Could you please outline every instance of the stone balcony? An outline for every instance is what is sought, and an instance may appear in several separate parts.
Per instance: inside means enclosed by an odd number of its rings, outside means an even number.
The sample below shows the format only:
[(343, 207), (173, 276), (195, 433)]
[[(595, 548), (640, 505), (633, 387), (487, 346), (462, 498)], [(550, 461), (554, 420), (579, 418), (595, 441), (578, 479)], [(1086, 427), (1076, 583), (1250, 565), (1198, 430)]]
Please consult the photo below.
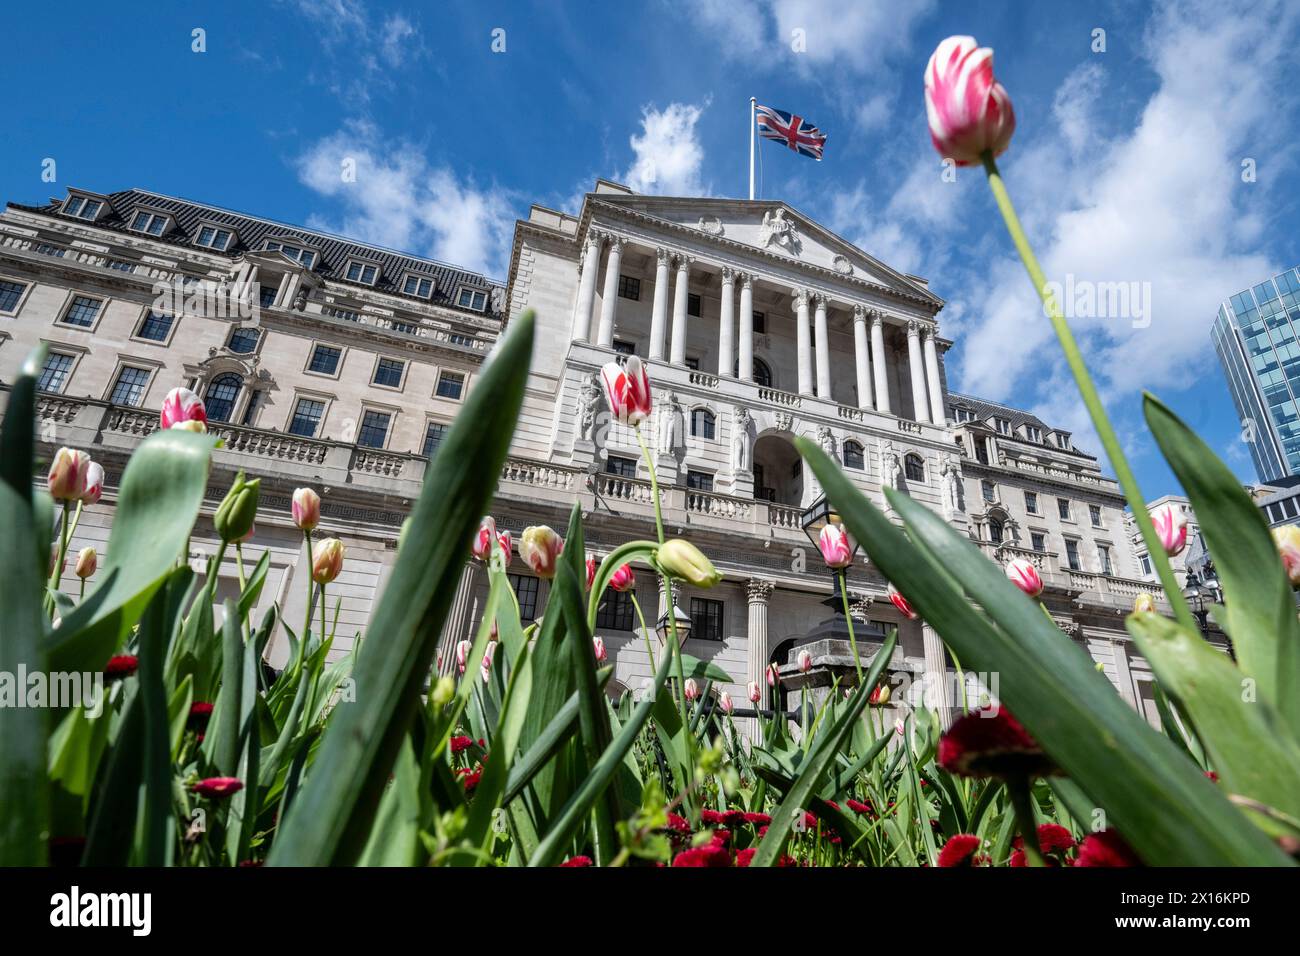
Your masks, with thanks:
[(1089, 604), (1110, 607), (1127, 612), (1132, 609), (1133, 601), (1142, 593), (1150, 594), (1155, 600), (1158, 609), (1169, 609), (1162, 588), (1156, 583), (1072, 569), (1061, 563), (1060, 556), (1054, 552), (1040, 552), (1008, 544), (996, 545), (990, 542), (978, 542), (980, 549), (1000, 565), (1018, 557), (1029, 560), (1040, 573), (1046, 588), (1065, 592)]

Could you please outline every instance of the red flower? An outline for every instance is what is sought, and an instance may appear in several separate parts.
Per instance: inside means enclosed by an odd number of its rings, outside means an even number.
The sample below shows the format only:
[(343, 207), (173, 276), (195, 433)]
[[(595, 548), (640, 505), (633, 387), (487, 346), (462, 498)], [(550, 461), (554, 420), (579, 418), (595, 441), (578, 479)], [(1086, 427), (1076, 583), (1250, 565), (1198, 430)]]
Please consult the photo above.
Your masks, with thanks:
[(709, 868), (731, 867), (731, 859), (729, 851), (723, 846), (715, 843), (705, 846), (688, 849), (677, 855), (673, 861), (673, 867)]
[(104, 676), (111, 681), (121, 679), (135, 674), (138, 668), (138, 657), (134, 655), (118, 655), (110, 658), (104, 669)]
[(950, 838), (941, 849), (938, 860), (938, 867), (974, 866), (982, 863), (985, 858), (976, 852), (981, 848), (981, 841), (979, 837), (969, 834), (959, 834)]
[(467, 768), (461, 768), (464, 789), (467, 794), (472, 794), (480, 782), (482, 774), (481, 770), (475, 770), (471, 771)]
[(726, 811), (722, 814), (722, 824), (730, 828), (740, 826), (747, 822), (750, 815), (740, 810), (731, 809)]
[(1209, 771), (1205, 771), (1204, 775), (1213, 782), (1217, 783), (1220, 778), (1216, 771), (1211, 770)]
[(460, 735), (451, 738), (449, 742), (450, 751), (453, 755), (461, 753), (473, 746), (474, 741), (469, 736)]
[(558, 865), (563, 868), (569, 868), (590, 867), (594, 864), (590, 857), (579, 855), (570, 858)]
[(683, 834), (687, 834), (691, 832), (690, 824), (685, 818), (677, 814), (671, 812), (667, 814), (667, 820), (666, 829), (668, 829)]
[(765, 836), (768, 830), (768, 825), (763, 825), (758, 829), (757, 834), (760, 838), (761, 837)]
[(995, 710), (977, 710), (959, 717), (940, 739), (937, 756), (940, 766), (952, 773), (975, 777), (1020, 774), (1042, 776), (1057, 773), (1057, 768), (1020, 723), (1003, 706)]
[(712, 844), (715, 845), (725, 846), (730, 842), (731, 836), (730, 831), (723, 829), (718, 829), (713, 832)]
[(708, 826), (714, 826), (722, 824), (724, 819), (723, 814), (717, 811), (705, 808), (701, 810), (701, 822)]
[(231, 777), (214, 777), (201, 780), (192, 785), (191, 789), (202, 796), (218, 799), (228, 797), (242, 789), (243, 785), (239, 779)]
[(239, 868), (259, 868), (263, 866), (263, 861), (251, 859), (247, 859), (241, 861), (238, 865)]
[(771, 822), (771, 817), (767, 814), (755, 812), (744, 813), (744, 819), (746, 823), (768, 826)]
[(190, 707), (188, 722), (191, 727), (197, 728), (206, 727), (213, 711), (213, 704), (202, 701), (195, 701)]
[(746, 848), (737, 853), (735, 859), (735, 867), (748, 867), (753, 857), (756, 853), (756, 848)]
[(850, 797), (846, 802), (848, 807), (856, 813), (861, 814), (867, 814), (874, 815), (874, 811), (869, 803), (864, 803)]
[(1107, 829), (1087, 835), (1080, 847), (1078, 856), (1073, 866), (1080, 867), (1141, 867), (1141, 862), (1131, 848), (1117, 832), (1111, 829)]
[(776, 865), (781, 868), (796, 867), (800, 865), (796, 859), (791, 856), (783, 854), (779, 859)]

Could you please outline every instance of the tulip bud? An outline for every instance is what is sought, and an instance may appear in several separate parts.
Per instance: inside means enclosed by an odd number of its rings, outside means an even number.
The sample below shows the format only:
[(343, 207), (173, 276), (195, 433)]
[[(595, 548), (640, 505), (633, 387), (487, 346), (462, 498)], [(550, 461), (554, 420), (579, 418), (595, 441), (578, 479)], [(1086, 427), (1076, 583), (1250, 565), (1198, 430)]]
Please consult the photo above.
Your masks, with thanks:
[(485, 516), (481, 521), (479, 528), (473, 541), (471, 547), (472, 554), (477, 560), (486, 562), (490, 559), (491, 543), (496, 534), (495, 520), (490, 516)]
[(490, 678), (491, 669), (494, 659), (494, 653), (497, 646), (496, 642), (489, 642), (486, 648), (480, 667), (480, 673), (483, 683), (487, 683)]
[(748, 684), (748, 697), (751, 702), (756, 704), (760, 702), (761, 698), (761, 691), (759, 683), (751, 680)]
[(827, 524), (819, 533), (818, 548), (828, 568), (835, 570), (846, 568), (851, 564), (853, 555), (853, 546), (846, 530), (841, 524)]
[(1153, 595), (1144, 591), (1135, 598), (1133, 608), (1134, 613), (1150, 613), (1154, 612), (1156, 607)]
[(295, 490), (292, 497), (291, 513), (295, 525), (305, 532), (310, 532), (318, 526), (320, 519), (320, 496), (310, 487), (303, 487)]
[(606, 399), (611, 413), (620, 423), (635, 426), (648, 417), (652, 410), (652, 396), (647, 371), (638, 356), (630, 356), (624, 364), (614, 361), (605, 364), (601, 370), (601, 379)]
[(85, 482), (80, 499), (83, 504), (88, 505), (96, 504), (100, 499), (103, 491), (104, 471), (100, 464), (92, 460), (87, 467)]
[(1272, 534), (1286, 574), (1293, 587), (1300, 587), (1300, 526), (1292, 525), (1285, 525), (1272, 529)]
[[(171, 390), (164, 399), (160, 413), (160, 427), (165, 430), (187, 422), (197, 422), (202, 426), (207, 420), (205, 408), (201, 399), (192, 391), (186, 388), (178, 387)], [(191, 430), (203, 431), (202, 427), (198, 429), (187, 426)]]
[(891, 698), (891, 687), (887, 684), (882, 684), (876, 686), (871, 692), (868, 699), (869, 706), (883, 706), (888, 704)]
[(466, 667), (468, 655), (472, 648), (472, 643), (468, 640), (461, 640), (456, 647), (456, 656), (458, 669), (459, 673), (464, 674)]
[(698, 697), (699, 692), (697, 682), (692, 678), (688, 678), (685, 682), (685, 698), (688, 702), (695, 701)]
[(605, 645), (602, 638), (598, 636), (593, 639), (594, 658), (599, 663), (605, 661), (607, 655)]
[(924, 79), (926, 110), (933, 144), (942, 157), (953, 159), (959, 166), (979, 165), (983, 152), (990, 151), (995, 158), (1007, 149), (1015, 129), (1014, 111), (1008, 93), (993, 77), (993, 50), (979, 47), (973, 37), (953, 36), (941, 42), (929, 60)]
[(56, 453), (50, 466), (47, 478), (47, 486), (51, 497), (58, 501), (71, 502), (80, 500), (85, 490), (88, 472), (91, 461), (87, 453), (61, 446)]
[(900, 612), (909, 619), (914, 620), (918, 619), (919, 615), (913, 610), (910, 604), (891, 582), (888, 587), (887, 592), (889, 599)]
[(610, 578), (610, 587), (617, 592), (627, 592), (632, 590), (635, 585), (635, 578), (633, 570), (629, 564), (624, 564), (617, 569)]
[(455, 693), (455, 683), (448, 675), (441, 675), (431, 691), (431, 700), (436, 708), (441, 708), (447, 706), (453, 698)]
[(223, 542), (241, 541), (249, 533), (256, 515), (260, 492), (260, 478), (247, 482), (242, 471), (237, 474), (228, 493), (216, 510), (213, 520), (214, 527)]
[(84, 580), (92, 576), (97, 568), (97, 554), (95, 548), (90, 545), (79, 550), (75, 566), (75, 573), (78, 578)]
[(723, 713), (728, 715), (732, 714), (734, 707), (732, 699), (729, 693), (722, 691), (719, 696), (719, 706)]
[(1182, 509), (1173, 504), (1166, 504), (1149, 512), (1158, 538), (1167, 555), (1173, 557), (1182, 552), (1186, 546), (1188, 531), (1188, 520)]
[(543, 525), (526, 527), (521, 536), (519, 548), (521, 557), (536, 575), (549, 580), (554, 577), (558, 560), (563, 550), (563, 540), (551, 527)]
[(336, 538), (328, 538), (318, 543), (313, 551), (313, 564), (312, 577), (317, 584), (326, 585), (333, 582), (341, 571), (344, 557), (344, 548), (342, 542)]
[(499, 533), (497, 537), (501, 550), (503, 554), (504, 566), (508, 568), (512, 559), (512, 539), (510, 531), (506, 530)]
[(1023, 558), (1016, 558), (1008, 562), (1005, 568), (1006, 576), (1014, 585), (1031, 598), (1037, 597), (1042, 593), (1044, 586), (1042, 579), (1033, 563)]
[(905, 727), (904, 723), (902, 719), (898, 719), (895, 723), (895, 729), (896, 733), (900, 736), (904, 736), (905, 732)]
[(775, 663), (770, 663), (765, 672), (766, 676), (766, 680), (769, 688), (774, 688), (780, 682), (780, 676), (778, 668)]
[(797, 661), (799, 670), (803, 673), (807, 673), (811, 670), (813, 661), (811, 655), (806, 649), (798, 653)]
[(595, 556), (588, 556), (585, 563), (586, 571), (586, 587), (588, 591), (592, 588), (597, 572), (597, 562)]
[(722, 576), (698, 548), (685, 539), (671, 539), (661, 546), (658, 551), (658, 564), (668, 575), (681, 579), (696, 587), (710, 588), (721, 582)]

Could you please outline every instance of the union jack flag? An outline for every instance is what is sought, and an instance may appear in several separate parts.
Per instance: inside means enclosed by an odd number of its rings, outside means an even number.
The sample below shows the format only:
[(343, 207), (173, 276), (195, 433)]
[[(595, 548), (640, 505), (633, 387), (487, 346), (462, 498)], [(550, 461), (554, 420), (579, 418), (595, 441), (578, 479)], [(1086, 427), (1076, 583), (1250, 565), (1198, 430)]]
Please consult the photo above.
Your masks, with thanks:
[(826, 135), (802, 117), (781, 110), (759, 105), (756, 108), (758, 132), (762, 137), (784, 143), (793, 151), (820, 161), (826, 141)]

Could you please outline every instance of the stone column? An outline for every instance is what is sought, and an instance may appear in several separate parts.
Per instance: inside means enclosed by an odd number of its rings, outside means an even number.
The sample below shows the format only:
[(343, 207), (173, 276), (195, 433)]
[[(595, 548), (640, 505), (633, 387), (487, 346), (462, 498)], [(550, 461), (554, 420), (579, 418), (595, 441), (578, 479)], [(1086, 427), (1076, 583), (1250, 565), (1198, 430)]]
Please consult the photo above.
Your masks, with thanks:
[(612, 347), (618, 294), (618, 289), (621, 267), (621, 254), (625, 239), (613, 235), (609, 241), (604, 288), (597, 340), (598, 346)]
[(667, 330), (670, 253), (666, 248), (660, 247), (656, 249), (657, 261), (652, 311), (649, 352), (649, 358), (660, 360), (664, 359), (664, 350)]
[(942, 394), (942, 388), (937, 357), (937, 348), (934, 339), (936, 329), (928, 326), (924, 331), (923, 340), (924, 362), (927, 381), (931, 418), (933, 423), (942, 427), (946, 424), (946, 414)]
[(813, 396), (813, 381), (808, 307), (809, 303), (809, 293), (804, 290), (794, 290), (796, 315), (798, 382), (798, 392), (803, 395)]
[(909, 368), (915, 420), (919, 422), (926, 422), (930, 420), (927, 400), (919, 334), (920, 328), (916, 320), (909, 320), (907, 327), (907, 337)]
[(588, 341), (592, 310), (594, 303), (595, 287), (599, 265), (600, 246), (603, 238), (600, 232), (591, 228), (588, 233), (580, 268), (580, 281), (573, 319), (571, 337), (573, 341)]
[[(748, 606), (747, 655), (748, 680), (757, 682), (763, 696), (757, 707), (762, 708), (770, 704), (765, 672), (768, 661), (768, 603), (774, 588), (773, 582), (757, 579), (750, 579), (747, 584)], [(748, 731), (753, 741), (761, 738), (761, 729), (757, 720), (750, 720)]]
[(854, 329), (855, 361), (856, 382), (859, 407), (864, 410), (873, 408), (873, 395), (870, 364), (868, 353), (868, 336), (865, 307), (855, 304), (853, 317)]
[(480, 569), (479, 562), (471, 560), (464, 565), (453, 599), (452, 605), (438, 642), (438, 655), (441, 660), (438, 674), (454, 674), (456, 670), (456, 644), (470, 636), (472, 624), (474, 598)]
[(875, 390), (875, 401), (877, 410), (888, 414), (892, 412), (886, 373), (886, 355), (884, 346), (883, 327), (884, 321), (881, 312), (873, 309), (871, 317), (871, 356)]
[(1111, 643), (1115, 665), (1117, 688), (1123, 699), (1141, 713), (1137, 693), (1129, 665), (1126, 641), (1111, 638)]
[(818, 398), (831, 400), (830, 355), (827, 322), (827, 302), (825, 296), (818, 294), (814, 300), (814, 315), (816, 346), (816, 388)]
[(685, 366), (688, 316), (688, 293), (691, 258), (680, 254), (677, 259), (676, 282), (674, 292), (674, 301), (670, 360), (673, 365)]
[(952, 719), (948, 689), (948, 680), (945, 653), (942, 641), (937, 633), (930, 625), (922, 623), (922, 632), (927, 695), (925, 701), (925, 706), (939, 711), (942, 725), (946, 728)]
[(722, 270), (719, 345), (719, 376), (732, 376), (734, 364), (734, 340), (735, 332), (734, 309), (734, 283), (735, 273), (733, 269), (724, 266)]
[(753, 321), (753, 279), (752, 275), (741, 273), (739, 277), (741, 285), (740, 298), (738, 368), (739, 378), (744, 381), (753, 381), (753, 348), (754, 344)]

